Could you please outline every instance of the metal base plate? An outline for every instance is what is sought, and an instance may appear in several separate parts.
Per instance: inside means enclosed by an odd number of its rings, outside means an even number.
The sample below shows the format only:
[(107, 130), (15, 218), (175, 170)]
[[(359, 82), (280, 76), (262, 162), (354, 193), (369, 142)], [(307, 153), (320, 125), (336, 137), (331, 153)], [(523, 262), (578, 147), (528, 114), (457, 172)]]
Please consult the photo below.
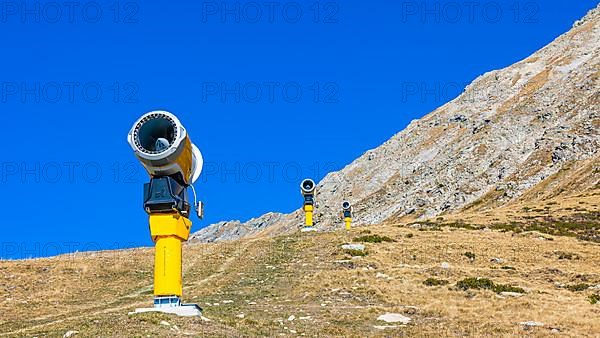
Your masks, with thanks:
[(133, 314), (151, 312), (157, 312), (169, 314), (175, 314), (179, 316), (184, 316), (188, 317), (193, 316), (202, 316), (202, 309), (196, 304), (183, 304), (180, 306), (156, 308), (158, 307), (146, 308), (138, 308), (133, 312), (128, 313)]

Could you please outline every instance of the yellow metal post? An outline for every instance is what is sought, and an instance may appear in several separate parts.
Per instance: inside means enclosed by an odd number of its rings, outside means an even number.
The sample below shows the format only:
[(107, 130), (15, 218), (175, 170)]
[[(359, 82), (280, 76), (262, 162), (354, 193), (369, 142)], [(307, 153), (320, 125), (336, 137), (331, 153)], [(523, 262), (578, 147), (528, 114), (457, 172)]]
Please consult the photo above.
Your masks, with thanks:
[(304, 205), (305, 217), (305, 226), (309, 227), (313, 226), (313, 209), (314, 211), (313, 205), (307, 204)]
[(151, 214), (149, 219), (151, 235), (155, 245), (154, 280), (154, 296), (182, 296), (182, 242), (187, 240), (190, 233), (191, 221), (177, 213), (169, 213), (165, 214)]
[(155, 296), (182, 296), (182, 241), (178, 238), (174, 236), (159, 236), (156, 241), (155, 248), (154, 281), (154, 292)]
[(346, 217), (344, 218), (345, 226), (346, 230), (350, 230), (351, 228), (351, 217)]

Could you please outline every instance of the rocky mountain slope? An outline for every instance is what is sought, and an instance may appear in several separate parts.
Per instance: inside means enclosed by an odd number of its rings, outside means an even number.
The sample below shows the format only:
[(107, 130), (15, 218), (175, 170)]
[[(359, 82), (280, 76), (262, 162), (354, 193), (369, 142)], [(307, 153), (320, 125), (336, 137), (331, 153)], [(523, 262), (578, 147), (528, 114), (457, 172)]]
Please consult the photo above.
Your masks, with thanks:
[[(529, 57), (507, 68), (486, 73), (471, 83), (459, 97), (418, 120), (376, 149), (370, 150), (340, 171), (328, 174), (318, 185), (317, 227), (321, 229), (340, 227), (339, 206), (345, 198), (354, 204), (355, 224), (363, 225), (412, 219), (420, 219), (455, 213), (462, 210), (488, 210), (529, 198), (541, 198), (545, 195), (570, 195), (598, 188), (600, 163), (600, 5), (574, 24), (571, 30)], [(208, 227), (194, 234), (193, 239), (199, 241), (214, 241), (239, 238), (261, 232), (273, 235), (295, 230), (302, 224), (302, 213), (298, 210), (290, 214), (275, 216), (271, 213), (245, 223), (223, 222)], [(577, 184), (562, 184), (556, 180), (570, 177), (565, 171), (577, 176)]]

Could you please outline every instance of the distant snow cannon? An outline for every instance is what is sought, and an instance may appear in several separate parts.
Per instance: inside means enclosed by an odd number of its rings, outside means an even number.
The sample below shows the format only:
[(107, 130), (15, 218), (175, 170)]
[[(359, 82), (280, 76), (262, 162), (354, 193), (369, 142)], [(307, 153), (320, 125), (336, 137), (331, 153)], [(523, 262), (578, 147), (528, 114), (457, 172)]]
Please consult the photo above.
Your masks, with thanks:
[[(198, 148), (192, 143), (186, 130), (176, 116), (166, 111), (153, 111), (145, 114), (135, 122), (128, 135), (128, 141), (136, 156), (150, 176), (150, 182), (144, 185), (144, 209), (149, 215), (151, 237), (155, 244), (154, 281), (154, 308), (136, 309), (136, 312), (156, 311), (186, 316), (201, 316), (201, 308), (195, 304), (182, 304), (182, 243), (189, 238), (192, 223), (189, 218), (191, 207), (188, 200), (187, 188), (191, 186), (196, 200), (195, 192), (192, 185), (200, 176), (203, 164), (202, 156)], [(197, 215), (202, 218), (202, 202), (194, 202)]]
[(351, 226), (352, 216), (352, 207), (350, 203), (351, 202), (345, 201), (342, 204), (342, 213), (345, 225), (346, 230), (350, 230)]
[(304, 227), (301, 231), (314, 231), (313, 224), (314, 226), (313, 216), (315, 201), (316, 186), (314, 181), (311, 179), (305, 179), (300, 183), (301, 193), (304, 198), (303, 209), (305, 213), (305, 222)]

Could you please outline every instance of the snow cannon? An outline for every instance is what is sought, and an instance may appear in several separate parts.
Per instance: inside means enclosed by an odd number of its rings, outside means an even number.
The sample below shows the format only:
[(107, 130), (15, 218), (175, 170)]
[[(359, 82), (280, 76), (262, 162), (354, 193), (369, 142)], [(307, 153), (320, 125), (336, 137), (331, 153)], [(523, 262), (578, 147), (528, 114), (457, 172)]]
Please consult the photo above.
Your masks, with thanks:
[(166, 111), (152, 111), (141, 116), (133, 125), (128, 135), (127, 139), (137, 158), (150, 176), (150, 181), (144, 185), (143, 203), (144, 209), (149, 216), (150, 234), (155, 245), (154, 266), (154, 307), (150, 308), (136, 309), (134, 313), (150, 311), (176, 314), (183, 316), (201, 316), (202, 310), (197, 304), (185, 304), (181, 303), (182, 291), (182, 243), (188, 240), (191, 229), (190, 212), (192, 208), (188, 199), (187, 187), (191, 187), (194, 194), (194, 207), (198, 218), (202, 218), (203, 210), (202, 203), (196, 201), (195, 191), (192, 184), (199, 178), (203, 165), (202, 155), (197, 147), (192, 143), (187, 131), (176, 116)]

